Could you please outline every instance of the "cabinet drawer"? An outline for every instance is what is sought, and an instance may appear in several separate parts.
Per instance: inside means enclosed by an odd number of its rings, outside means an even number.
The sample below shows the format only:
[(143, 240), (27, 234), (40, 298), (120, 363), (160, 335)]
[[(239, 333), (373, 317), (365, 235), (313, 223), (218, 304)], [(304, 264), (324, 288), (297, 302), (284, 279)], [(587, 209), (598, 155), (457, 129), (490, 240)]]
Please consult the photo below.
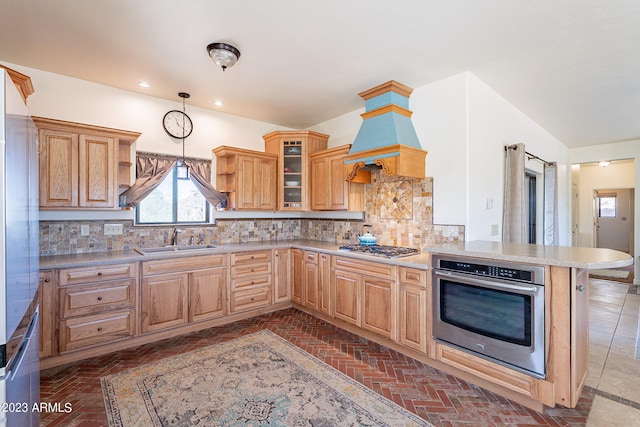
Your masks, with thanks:
[(272, 280), (272, 274), (256, 276), (249, 278), (243, 278), (233, 279), (231, 282), (231, 289), (234, 290), (244, 288), (259, 286), (271, 286)]
[(304, 258), (305, 262), (312, 263), (318, 263), (318, 253), (316, 252), (305, 251), (304, 254)]
[(135, 278), (136, 274), (136, 263), (120, 264), (96, 266), (61, 270), (59, 281), (60, 286), (110, 280), (121, 279)]
[(135, 280), (124, 280), (114, 282), (97, 284), (72, 286), (60, 288), (60, 317), (63, 318), (94, 313), (121, 308), (127, 308), (135, 305)]
[(67, 351), (133, 336), (135, 332), (135, 309), (105, 313), (97, 315), (79, 317), (60, 321), (60, 341), (59, 343), (61, 352)]
[(401, 283), (411, 284), (412, 285), (421, 287), (426, 288), (427, 271), (425, 270), (414, 269), (405, 267), (400, 267), (399, 274), (399, 279)]
[(271, 287), (259, 287), (261, 288), (256, 288), (237, 291), (231, 293), (230, 310), (232, 312), (242, 311), (271, 304)]
[(220, 267), (227, 264), (227, 254), (218, 254), (216, 255), (206, 255), (194, 257), (174, 258), (143, 262), (142, 265), (142, 275), (146, 277), (151, 275), (168, 273), (172, 273), (184, 271), (192, 271), (200, 269)]
[(235, 265), (231, 267), (231, 278), (241, 278), (247, 276), (263, 275), (267, 274), (271, 274), (272, 268), (272, 263), (257, 263), (259, 264), (241, 265), (237, 266)]
[(255, 251), (249, 252), (231, 253), (231, 265), (234, 266), (240, 264), (245, 264), (263, 262), (271, 262), (271, 251), (269, 250), (267, 251)]
[(365, 273), (368, 275), (373, 275), (384, 278), (395, 279), (395, 266), (388, 264), (370, 262), (352, 258), (340, 257), (333, 257), (333, 267), (336, 269), (358, 273)]

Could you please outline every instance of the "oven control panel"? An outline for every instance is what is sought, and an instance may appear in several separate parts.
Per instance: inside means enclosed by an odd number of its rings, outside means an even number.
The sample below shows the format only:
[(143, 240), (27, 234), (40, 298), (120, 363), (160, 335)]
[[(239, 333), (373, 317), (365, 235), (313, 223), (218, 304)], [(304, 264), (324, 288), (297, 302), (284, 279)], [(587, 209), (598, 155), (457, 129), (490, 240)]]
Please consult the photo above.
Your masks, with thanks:
[(483, 276), (493, 278), (497, 278), (537, 284), (543, 284), (543, 274), (540, 267), (536, 266), (531, 266), (507, 265), (490, 262), (471, 262), (467, 259), (463, 259), (454, 257), (449, 258), (441, 257), (434, 257), (435, 267), (440, 269)]

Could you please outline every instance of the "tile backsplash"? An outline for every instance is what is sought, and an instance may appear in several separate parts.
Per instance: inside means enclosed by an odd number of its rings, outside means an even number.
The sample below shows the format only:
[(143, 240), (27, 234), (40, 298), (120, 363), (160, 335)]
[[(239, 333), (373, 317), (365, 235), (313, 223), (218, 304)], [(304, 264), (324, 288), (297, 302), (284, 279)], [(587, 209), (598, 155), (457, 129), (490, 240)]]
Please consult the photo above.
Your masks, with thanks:
[[(376, 236), (379, 244), (405, 246), (421, 248), (429, 244), (460, 241), (464, 241), (464, 225), (433, 225), (432, 207), (432, 197), (433, 179), (429, 177), (421, 180), (387, 175), (373, 171), (371, 184), (367, 184), (365, 198), (365, 221), (344, 220), (292, 219), (257, 219), (217, 220), (215, 224), (188, 226), (179, 226), (179, 244), (219, 244), (279, 240), (308, 239), (342, 243), (357, 243), (357, 235), (369, 231)], [(174, 226), (135, 226), (132, 221), (40, 221), (40, 256), (127, 250), (137, 247), (152, 247), (170, 244)], [(123, 235), (104, 235), (104, 224), (123, 224)]]

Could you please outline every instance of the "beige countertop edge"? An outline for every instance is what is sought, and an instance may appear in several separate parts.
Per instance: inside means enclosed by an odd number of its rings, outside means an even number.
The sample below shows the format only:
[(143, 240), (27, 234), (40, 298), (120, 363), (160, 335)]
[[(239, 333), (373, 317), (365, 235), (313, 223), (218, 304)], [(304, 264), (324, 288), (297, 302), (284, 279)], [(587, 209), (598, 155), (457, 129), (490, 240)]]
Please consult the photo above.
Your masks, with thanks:
[(436, 245), (422, 248), (426, 252), (474, 257), (486, 259), (520, 262), (534, 264), (587, 269), (602, 269), (622, 267), (633, 264), (633, 257), (624, 252), (608, 249), (561, 246), (522, 244), (488, 241), (472, 241), (455, 244)]
[(234, 244), (220, 244), (213, 248), (194, 251), (176, 252), (143, 255), (133, 250), (117, 251), (64, 255), (44, 256), (40, 257), (40, 270), (106, 265), (106, 264), (149, 261), (173, 258), (212, 255), (224, 253), (283, 248), (295, 248), (348, 257), (364, 260), (421, 269), (428, 269), (428, 258), (426, 254), (421, 254), (398, 258), (385, 258), (377, 256), (358, 254), (338, 250), (340, 244), (306, 240), (280, 240), (282, 241), (253, 242)]
[(624, 267), (633, 264), (633, 258), (628, 254), (618, 251), (607, 249), (518, 244), (488, 241), (478, 241), (430, 246), (423, 248), (423, 253), (411, 256), (390, 259), (377, 256), (358, 254), (338, 250), (339, 244), (307, 240), (283, 240), (279, 241), (253, 242), (234, 244), (221, 244), (214, 248), (192, 251), (142, 255), (133, 250), (101, 252), (69, 255), (40, 256), (40, 269), (69, 268), (127, 262), (138, 262), (182, 257), (199, 256), (233, 252), (280, 248), (297, 248), (365, 260), (421, 269), (429, 269), (427, 252), (474, 257), (487, 259), (576, 268), (597, 269)]

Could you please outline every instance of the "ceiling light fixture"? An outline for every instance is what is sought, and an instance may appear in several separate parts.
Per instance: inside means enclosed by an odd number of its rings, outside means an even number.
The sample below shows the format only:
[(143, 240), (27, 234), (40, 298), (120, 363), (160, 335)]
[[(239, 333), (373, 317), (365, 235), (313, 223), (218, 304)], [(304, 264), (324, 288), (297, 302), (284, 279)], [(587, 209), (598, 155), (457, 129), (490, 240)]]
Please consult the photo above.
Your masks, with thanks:
[(599, 166), (604, 167), (608, 166), (611, 162), (609, 161), (600, 161), (598, 164)]
[(146, 88), (149, 88), (150, 86), (149, 82), (142, 81), (138, 82), (138, 84), (140, 87)]
[(218, 100), (214, 102), (214, 105), (218, 106), (222, 106), (223, 104), (223, 102)]
[(226, 43), (216, 42), (217, 43), (212, 43), (207, 46), (207, 51), (212, 60), (225, 71), (227, 67), (228, 68), (233, 66), (237, 61), (240, 57), (240, 51), (235, 47)]

